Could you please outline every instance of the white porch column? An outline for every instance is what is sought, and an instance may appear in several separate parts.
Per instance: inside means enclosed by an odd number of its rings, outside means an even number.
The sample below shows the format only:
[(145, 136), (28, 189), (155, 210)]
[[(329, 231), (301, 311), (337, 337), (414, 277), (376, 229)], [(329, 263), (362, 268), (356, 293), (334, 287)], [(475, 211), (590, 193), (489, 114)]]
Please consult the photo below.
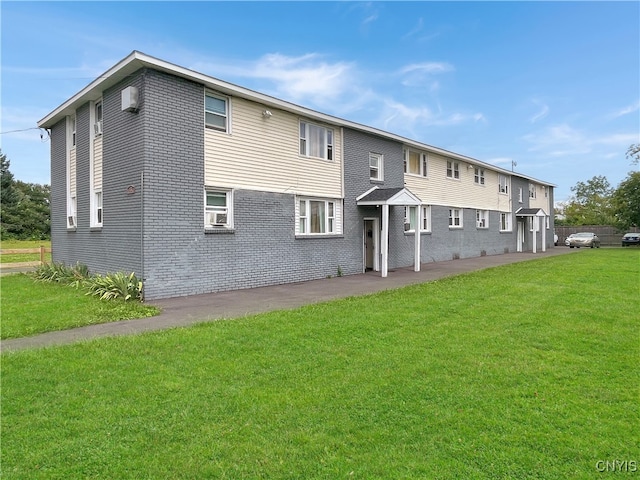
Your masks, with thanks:
[(546, 217), (538, 217), (540, 218), (540, 222), (542, 222), (541, 229), (542, 227), (542, 252), (546, 252)]
[(537, 233), (538, 217), (533, 217), (532, 225), (533, 227), (533, 254), (537, 253)]
[(381, 257), (382, 261), (381, 270), (381, 275), (383, 278), (388, 276), (388, 244), (389, 222), (389, 204), (382, 204), (382, 220), (381, 243)]
[(416, 206), (417, 212), (417, 223), (415, 229), (415, 236), (414, 259), (414, 271), (419, 273), (420, 269), (420, 262), (421, 254), (420, 256), (421, 237), (420, 233), (422, 220), (421, 215), (422, 209), (421, 205)]

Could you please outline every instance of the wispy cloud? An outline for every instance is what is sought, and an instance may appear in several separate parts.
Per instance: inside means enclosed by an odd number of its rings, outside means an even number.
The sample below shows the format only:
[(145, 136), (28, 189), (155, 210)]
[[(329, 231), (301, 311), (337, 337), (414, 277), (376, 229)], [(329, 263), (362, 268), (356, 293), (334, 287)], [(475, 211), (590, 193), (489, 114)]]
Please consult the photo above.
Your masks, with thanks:
[(430, 91), (434, 92), (438, 90), (440, 85), (438, 81), (433, 76), (449, 72), (456, 70), (451, 64), (444, 62), (425, 62), (423, 63), (410, 64), (399, 69), (398, 74), (403, 77), (401, 82), (403, 86), (414, 87), (428, 87)]
[(543, 119), (548, 115), (549, 111), (549, 106), (545, 104), (541, 104), (540, 102), (536, 101), (533, 102), (540, 107), (537, 113), (533, 115), (530, 119), (530, 123), (535, 123)]
[(529, 151), (542, 152), (550, 156), (582, 155), (591, 153), (597, 148), (603, 146), (612, 147), (616, 147), (622, 151), (631, 143), (638, 142), (639, 138), (639, 133), (630, 133), (591, 134), (574, 128), (567, 124), (559, 124), (547, 128), (537, 132), (526, 135), (522, 138), (531, 144)]
[(640, 110), (640, 100), (637, 101), (614, 112), (609, 115), (609, 118), (615, 118), (627, 115), (636, 112)]

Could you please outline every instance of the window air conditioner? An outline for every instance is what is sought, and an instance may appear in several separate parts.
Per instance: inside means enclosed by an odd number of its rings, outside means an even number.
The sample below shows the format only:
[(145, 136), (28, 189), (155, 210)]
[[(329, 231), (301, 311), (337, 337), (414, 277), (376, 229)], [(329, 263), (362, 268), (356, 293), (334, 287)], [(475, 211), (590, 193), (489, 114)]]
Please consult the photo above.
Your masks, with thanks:
[(227, 224), (227, 213), (221, 212), (213, 212), (208, 214), (208, 222), (210, 225), (219, 226), (223, 226)]
[(68, 216), (68, 223), (70, 227), (74, 227), (75, 225), (75, 220), (74, 216)]
[(98, 135), (102, 135), (103, 131), (102, 130), (102, 121), (99, 121), (94, 124), (94, 132), (96, 136)]

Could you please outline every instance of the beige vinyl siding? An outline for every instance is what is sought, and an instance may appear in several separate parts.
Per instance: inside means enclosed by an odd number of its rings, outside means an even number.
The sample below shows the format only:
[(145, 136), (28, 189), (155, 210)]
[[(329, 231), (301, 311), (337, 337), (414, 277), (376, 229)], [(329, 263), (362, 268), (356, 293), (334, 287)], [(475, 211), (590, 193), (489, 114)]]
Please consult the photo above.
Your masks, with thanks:
[(101, 191), (102, 187), (102, 161), (103, 157), (102, 150), (102, 136), (99, 136), (94, 139), (94, 146), (93, 169), (93, 188), (97, 191)]
[[(545, 197), (545, 191), (543, 186), (538, 184), (534, 184), (536, 189), (536, 198), (529, 198), (529, 204), (530, 208), (540, 208), (544, 210), (547, 215), (551, 214), (549, 197)], [(526, 194), (529, 194), (528, 189)]]
[(262, 116), (265, 106), (234, 97), (230, 102), (230, 114), (231, 124), (230, 133), (225, 133), (205, 128), (205, 184), (221, 187), (289, 193), (310, 196), (342, 198), (342, 133), (340, 129), (329, 125), (323, 125), (334, 130), (333, 161), (299, 156), (299, 125), (300, 117), (282, 111), (271, 109), (272, 116), (268, 118)]
[(404, 176), (406, 186), (409, 190), (420, 198), (423, 204), (449, 206), (487, 210), (493, 210), (510, 211), (510, 196), (498, 194), (498, 173), (485, 168), (485, 185), (479, 185), (474, 182), (474, 167), (468, 168), (468, 163), (458, 160), (460, 176), (459, 180), (446, 177), (447, 169), (447, 157), (429, 153), (428, 158), (428, 177), (424, 177), (408, 174)]
[(77, 176), (76, 171), (76, 148), (72, 148), (69, 152), (69, 197), (76, 197), (76, 186), (77, 182), (76, 177)]

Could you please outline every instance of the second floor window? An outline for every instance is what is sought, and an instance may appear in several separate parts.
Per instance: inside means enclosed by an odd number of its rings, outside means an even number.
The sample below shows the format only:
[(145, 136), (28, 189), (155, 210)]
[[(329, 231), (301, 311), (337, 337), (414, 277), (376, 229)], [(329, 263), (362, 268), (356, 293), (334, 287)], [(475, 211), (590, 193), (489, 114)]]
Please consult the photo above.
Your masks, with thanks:
[(406, 149), (404, 151), (404, 172), (409, 174), (422, 176), (427, 178), (428, 171), (427, 158), (426, 154)]
[(381, 154), (371, 153), (370, 152), (369, 157), (370, 179), (379, 181), (383, 180), (383, 157)]
[(529, 184), (529, 197), (535, 199), (536, 197), (536, 186), (533, 184)]
[(499, 175), (499, 193), (507, 194), (509, 193), (508, 180), (507, 176), (503, 175)]
[(483, 185), (485, 184), (485, 173), (484, 169), (476, 167), (474, 170), (474, 181), (476, 184)]
[(317, 125), (305, 122), (300, 122), (300, 155), (324, 159), (329, 160), (333, 160), (333, 130)]
[(227, 99), (210, 94), (205, 94), (205, 125), (210, 128), (226, 132), (228, 131), (228, 104)]
[(459, 166), (459, 162), (447, 161), (447, 177), (450, 178), (459, 179), (460, 177)]

